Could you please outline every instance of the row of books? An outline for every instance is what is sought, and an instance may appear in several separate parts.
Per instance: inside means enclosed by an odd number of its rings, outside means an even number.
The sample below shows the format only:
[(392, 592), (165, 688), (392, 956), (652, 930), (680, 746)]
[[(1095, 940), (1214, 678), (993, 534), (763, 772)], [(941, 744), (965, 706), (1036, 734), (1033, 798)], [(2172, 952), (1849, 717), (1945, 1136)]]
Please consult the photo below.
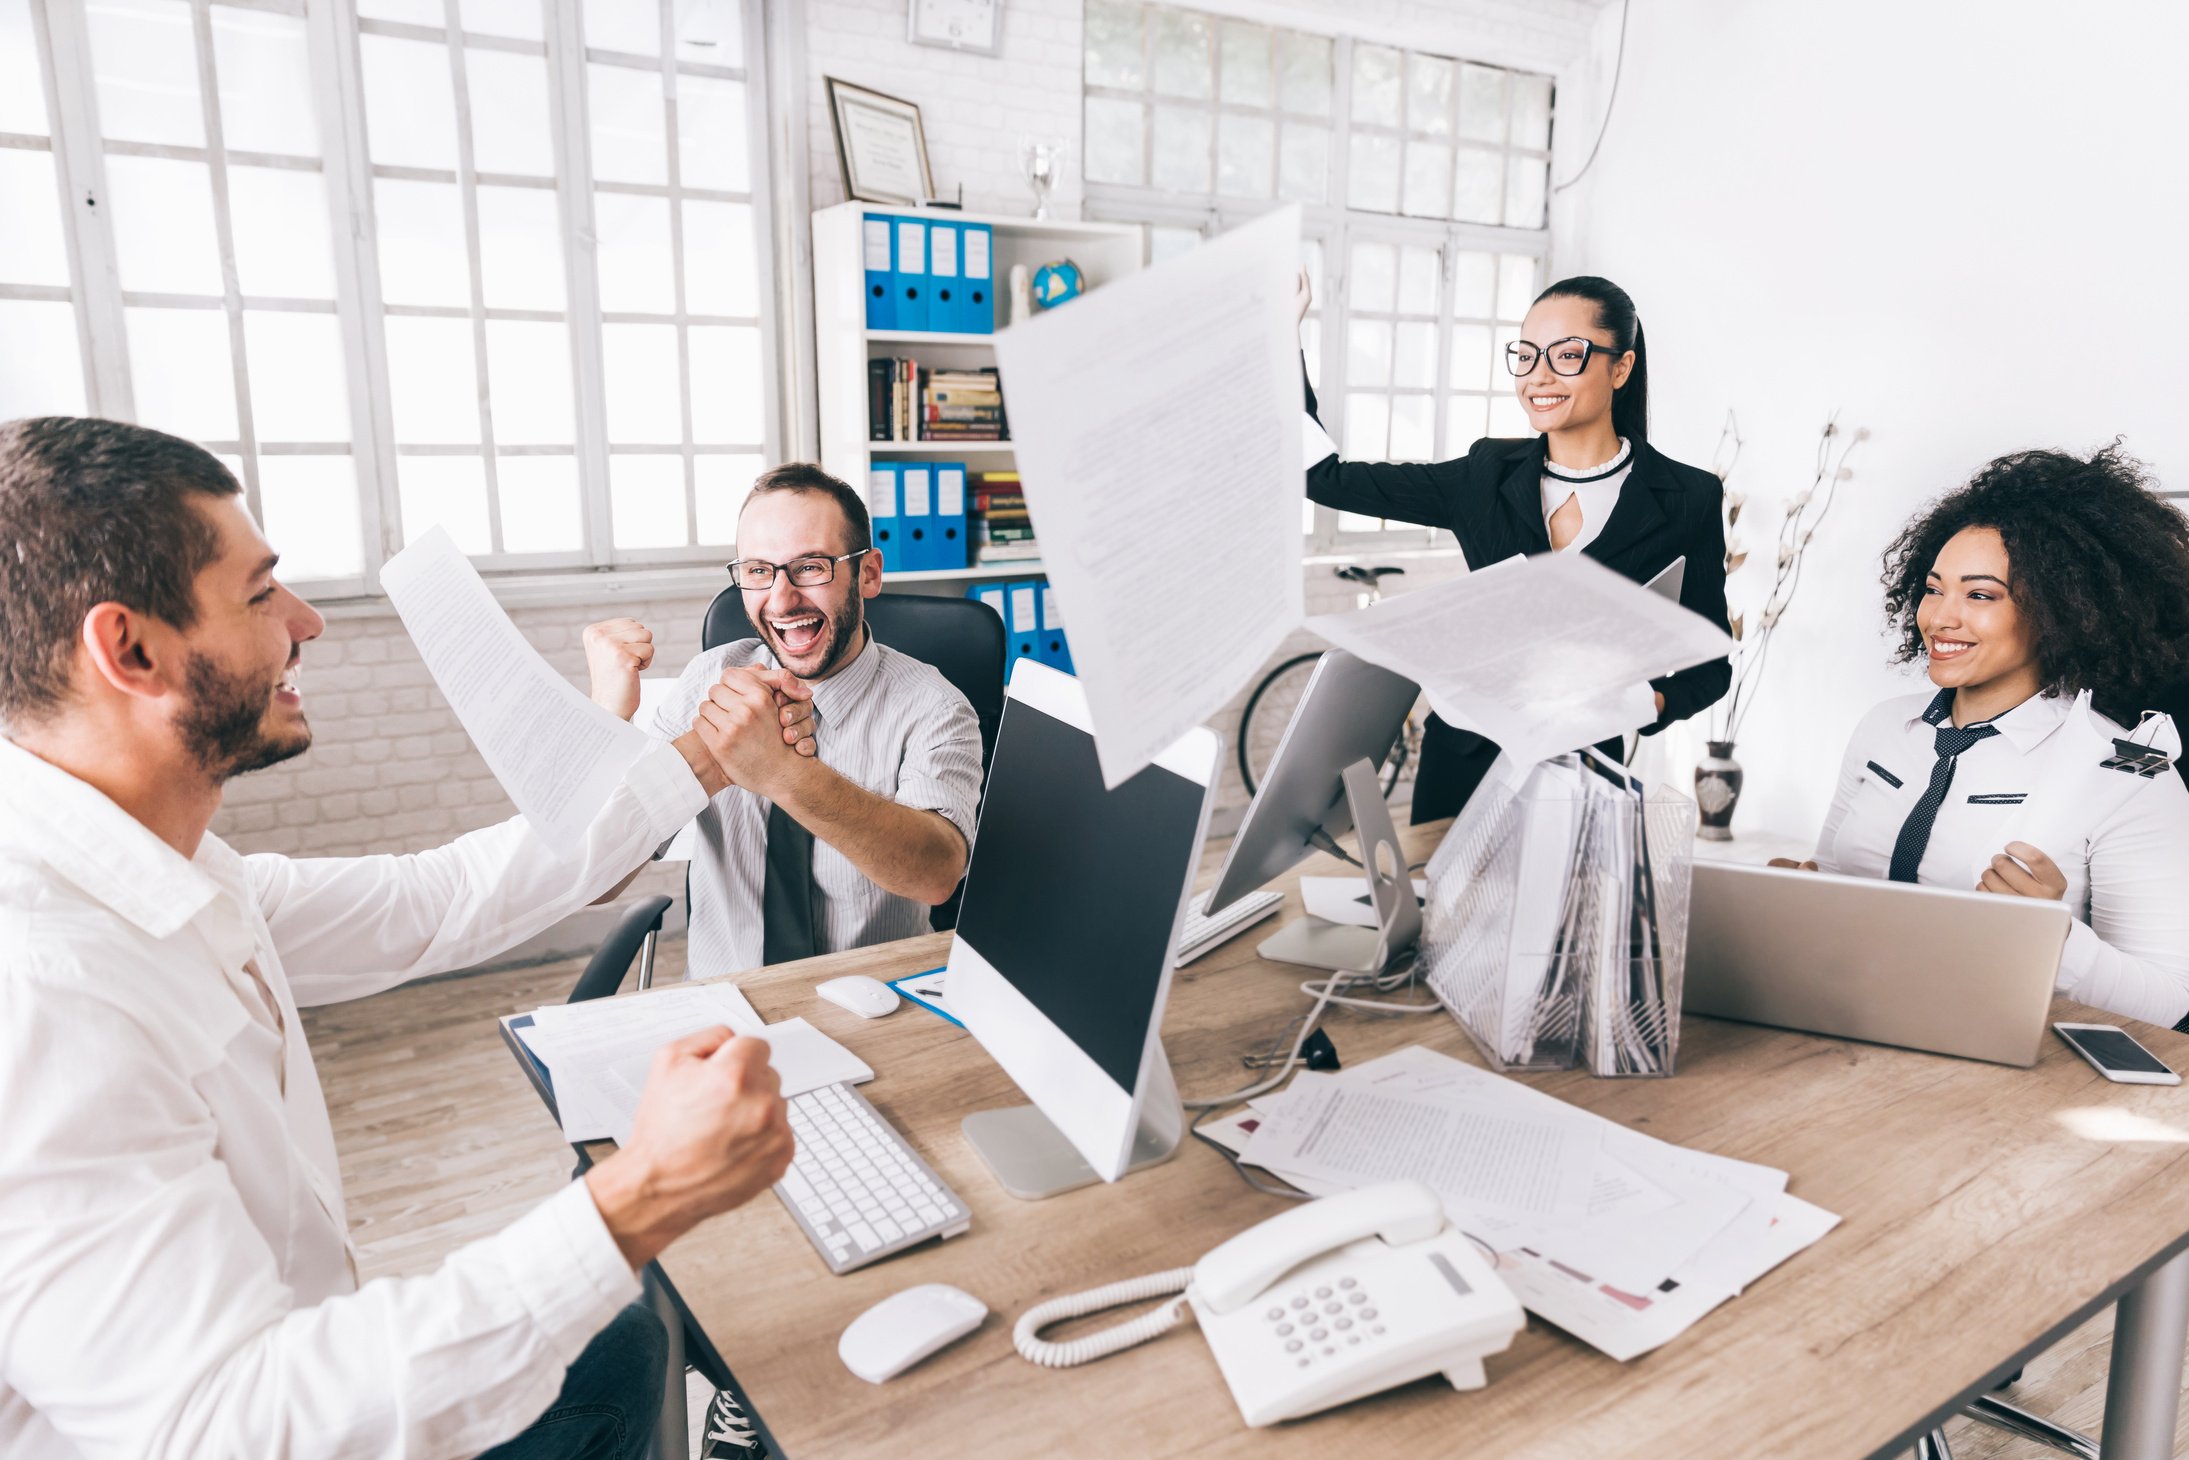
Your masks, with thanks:
[(1020, 475), (1015, 471), (976, 472), (970, 479), (971, 504), (968, 537), (973, 564), (1037, 561), (1040, 553), (1026, 506)]
[(930, 370), (911, 358), (887, 357), (869, 360), (869, 440), (879, 442), (904, 441), (1002, 441), (1010, 438), (998, 373), (995, 368)]
[(1006, 678), (1020, 660), (1032, 658), (1068, 673), (1075, 672), (1064, 625), (1054, 590), (1044, 579), (978, 585), (966, 595), (989, 605), (1004, 619), (1007, 636)]
[(995, 320), (991, 229), (988, 225), (876, 215), (865, 218), (863, 240), (866, 295), (866, 321), (868, 329), (990, 334)]

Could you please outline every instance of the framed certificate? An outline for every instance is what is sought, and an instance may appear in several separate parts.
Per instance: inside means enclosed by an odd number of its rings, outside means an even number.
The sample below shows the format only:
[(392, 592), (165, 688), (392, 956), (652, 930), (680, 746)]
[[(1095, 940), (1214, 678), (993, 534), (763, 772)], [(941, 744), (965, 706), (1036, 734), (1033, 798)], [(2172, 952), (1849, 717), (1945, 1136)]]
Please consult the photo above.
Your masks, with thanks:
[(915, 105), (829, 76), (826, 80), (841, 170), (847, 195), (854, 200), (895, 204), (923, 204), (935, 195), (919, 107)]
[(908, 39), (915, 43), (992, 55), (1000, 54), (1000, 25), (1003, 0), (908, 0)]

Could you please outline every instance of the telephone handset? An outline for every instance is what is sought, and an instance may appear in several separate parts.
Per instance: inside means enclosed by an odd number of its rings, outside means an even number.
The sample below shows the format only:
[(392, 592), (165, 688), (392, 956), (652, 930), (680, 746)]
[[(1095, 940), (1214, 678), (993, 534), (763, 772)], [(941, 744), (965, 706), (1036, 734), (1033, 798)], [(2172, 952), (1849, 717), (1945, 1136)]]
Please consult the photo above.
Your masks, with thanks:
[[(1441, 1371), (1460, 1390), (1484, 1385), (1483, 1359), (1506, 1348), (1525, 1323), (1522, 1308), (1469, 1238), (1447, 1226), (1440, 1199), (1421, 1183), (1401, 1180), (1318, 1199), (1241, 1233), (1209, 1252), (1197, 1265), (1042, 1304), (1020, 1318), (1014, 1338), (1023, 1357), (1054, 1368), (1084, 1363), (1148, 1340), (1176, 1325), (1192, 1308), (1247, 1424), (1257, 1426), (1311, 1414)], [(1047, 1323), (1182, 1290), (1182, 1297), (1154, 1313), (1075, 1342), (1051, 1345), (1037, 1336)]]

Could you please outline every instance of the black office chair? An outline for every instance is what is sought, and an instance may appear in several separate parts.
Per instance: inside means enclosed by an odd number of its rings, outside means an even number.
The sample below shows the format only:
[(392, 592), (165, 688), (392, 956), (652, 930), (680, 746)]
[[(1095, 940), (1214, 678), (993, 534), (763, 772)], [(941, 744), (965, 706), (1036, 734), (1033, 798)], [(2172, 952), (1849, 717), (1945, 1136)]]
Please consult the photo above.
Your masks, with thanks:
[[(886, 592), (865, 602), (865, 618), (878, 642), (933, 666), (967, 699), (979, 720), (984, 781), (992, 753), (1005, 697), (1006, 635), (1001, 617), (991, 608), (973, 599)], [(724, 589), (708, 607), (702, 626), (703, 650), (757, 636), (743, 608), (741, 589)], [(931, 910), (930, 925), (939, 932), (955, 928), (963, 886), (945, 903)]]
[(609, 996), (618, 991), (636, 956), (640, 965), (638, 988), (651, 986), (656, 946), (666, 913), (674, 903), (670, 897), (657, 895), (640, 900), (626, 912), (583, 970), (566, 1002), (576, 1003)]

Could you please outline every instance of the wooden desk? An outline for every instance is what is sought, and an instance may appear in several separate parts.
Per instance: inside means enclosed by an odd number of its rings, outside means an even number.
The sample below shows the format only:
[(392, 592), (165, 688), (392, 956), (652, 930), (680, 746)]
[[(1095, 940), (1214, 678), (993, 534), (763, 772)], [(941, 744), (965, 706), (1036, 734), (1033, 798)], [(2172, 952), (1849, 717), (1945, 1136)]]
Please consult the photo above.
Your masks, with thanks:
[[(1251, 1190), (1215, 1151), (1190, 1138), (1172, 1162), (1121, 1181), (1030, 1204), (1004, 1194), (963, 1139), (958, 1122), (973, 1111), (1021, 1102), (1016, 1088), (966, 1033), (915, 1006), (866, 1022), (812, 996), (820, 978), (854, 972), (889, 979), (943, 963), (949, 938), (937, 935), (748, 974), (737, 980), (765, 1019), (802, 1015), (858, 1052), (878, 1073), (863, 1091), (961, 1195), (974, 1214), (970, 1233), (834, 1278), (772, 1195), (704, 1225), (661, 1259), (669, 1278), (791, 1457), (1506, 1455), (1511, 1456), (1882, 1456), (1902, 1454), (1918, 1436), (2125, 1292), (2122, 1327), (2146, 1334), (2134, 1394), (2147, 1440), (2106, 1454), (2169, 1456), (2181, 1364), (2178, 1322), (2168, 1355), (2163, 1318), (2189, 1300), (2189, 1238), (2189, 1088), (2110, 1085), (2055, 1039), (2028, 1071), (1698, 1018), (1686, 1021), (1674, 1079), (1612, 1082), (1577, 1073), (1520, 1077), (1565, 1099), (1664, 1139), (1790, 1171), (1792, 1192), (1842, 1215), (1840, 1227), (1660, 1350), (1622, 1366), (1534, 1318), (1479, 1391), (1459, 1394), (1437, 1378), (1274, 1430), (1248, 1431), (1191, 1321), (1152, 1343), (1075, 1370), (1042, 1371), (1016, 1356), (1009, 1331), (1038, 1300), (1180, 1265), (1289, 1204)], [(1259, 962), (1252, 949), (1276, 924), (1264, 922), (1176, 974), (1164, 1030), (1180, 1089), (1189, 1096), (1244, 1084), (1239, 1060), (1304, 1009), (1298, 969)], [(841, 1330), (875, 1301), (917, 1283), (962, 1286), (994, 1310), (980, 1331), (881, 1388), (854, 1378), (835, 1356)], [(1334, 1010), (1324, 1025), (1349, 1064), (1415, 1042), (1475, 1060), (1465, 1034), (1445, 1015), (1390, 1020)], [(2175, 1067), (2189, 1066), (2189, 1037), (2137, 1025), (2134, 1032)], [(1413, 856), (1425, 856), (1441, 825), (1409, 833)], [(1283, 917), (1299, 914), (1295, 881)]]

